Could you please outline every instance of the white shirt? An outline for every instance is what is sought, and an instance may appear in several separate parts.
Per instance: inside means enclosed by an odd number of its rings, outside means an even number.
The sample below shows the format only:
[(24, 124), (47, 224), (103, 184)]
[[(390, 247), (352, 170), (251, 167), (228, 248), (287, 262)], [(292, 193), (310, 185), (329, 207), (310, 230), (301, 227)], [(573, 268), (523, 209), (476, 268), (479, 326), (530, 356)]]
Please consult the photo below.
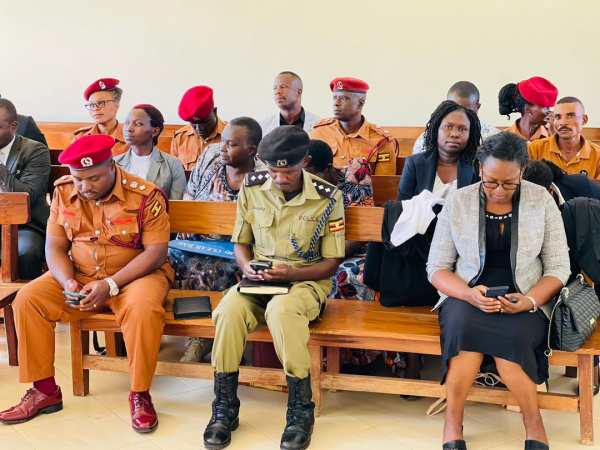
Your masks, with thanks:
[(151, 155), (145, 156), (138, 156), (132, 149), (131, 154), (131, 163), (128, 172), (146, 179), (146, 178), (150, 163)]
[(439, 177), (437, 173), (436, 174), (433, 190), (433, 194), (445, 200), (449, 194), (457, 190), (457, 179), (449, 183), (444, 184)]
[(6, 165), (10, 150), (16, 138), (16, 134), (11, 141), (4, 147), (0, 150), (0, 163)]

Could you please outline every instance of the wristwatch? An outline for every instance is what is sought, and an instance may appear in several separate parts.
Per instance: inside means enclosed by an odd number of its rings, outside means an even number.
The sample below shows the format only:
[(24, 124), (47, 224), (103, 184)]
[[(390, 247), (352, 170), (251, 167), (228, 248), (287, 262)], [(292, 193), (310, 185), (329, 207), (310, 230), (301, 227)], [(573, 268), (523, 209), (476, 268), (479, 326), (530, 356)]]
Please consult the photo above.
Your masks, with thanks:
[(533, 305), (533, 309), (528, 312), (533, 313), (534, 313), (538, 311), (538, 308), (535, 299), (530, 296), (526, 296), (524, 297), (531, 301)]
[(105, 280), (109, 285), (110, 290), (109, 293), (110, 297), (114, 297), (118, 295), (120, 290), (119, 289), (119, 288), (112, 278), (104, 278), (104, 282)]

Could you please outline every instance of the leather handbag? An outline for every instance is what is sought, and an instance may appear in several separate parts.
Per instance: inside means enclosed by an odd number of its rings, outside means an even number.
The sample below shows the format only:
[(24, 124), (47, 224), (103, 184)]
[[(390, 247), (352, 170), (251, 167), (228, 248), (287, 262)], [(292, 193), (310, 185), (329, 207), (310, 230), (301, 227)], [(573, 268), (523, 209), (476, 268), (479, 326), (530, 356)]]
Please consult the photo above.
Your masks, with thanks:
[(552, 356), (552, 349), (573, 352), (580, 348), (589, 337), (597, 329), (597, 320), (600, 315), (600, 302), (593, 288), (587, 283), (582, 274), (578, 274), (574, 281), (561, 290), (551, 315), (548, 336), (548, 347), (545, 352), (546, 356)]

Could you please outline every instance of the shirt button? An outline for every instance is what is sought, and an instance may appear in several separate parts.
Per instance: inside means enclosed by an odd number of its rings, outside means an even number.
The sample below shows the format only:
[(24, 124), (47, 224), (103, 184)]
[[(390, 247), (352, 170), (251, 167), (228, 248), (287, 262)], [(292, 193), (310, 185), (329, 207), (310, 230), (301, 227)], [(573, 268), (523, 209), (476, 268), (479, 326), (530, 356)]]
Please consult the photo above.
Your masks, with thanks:
[(64, 226), (67, 227), (69, 226), (69, 223), (67, 222), (65, 222)]
[(94, 204), (96, 204), (96, 206), (100, 206), (101, 203), (98, 201)]
[(100, 235), (100, 230), (96, 230), (95, 233), (96, 235)]
[(345, 159), (347, 157), (343, 156), (342, 155), (341, 159)]
[(95, 270), (96, 268), (96, 271), (99, 271), (101, 267), (100, 266), (96, 266)]
[(344, 136), (344, 139), (348, 139), (348, 136)]
[(122, 235), (126, 235), (127, 233), (127, 231), (126, 230), (122, 230)]

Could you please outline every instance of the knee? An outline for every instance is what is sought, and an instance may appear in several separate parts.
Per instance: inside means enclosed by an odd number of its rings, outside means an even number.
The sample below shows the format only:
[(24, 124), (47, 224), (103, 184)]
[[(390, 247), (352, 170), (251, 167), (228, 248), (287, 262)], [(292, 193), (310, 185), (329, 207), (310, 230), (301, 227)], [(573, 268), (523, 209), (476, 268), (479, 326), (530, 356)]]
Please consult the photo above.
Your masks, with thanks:
[(245, 321), (249, 313), (248, 309), (247, 300), (236, 292), (237, 293), (228, 293), (221, 301), (217, 307), (213, 312), (212, 317), (214, 325), (217, 326), (221, 323), (226, 322), (230, 322)]
[(31, 309), (36, 302), (39, 296), (39, 289), (36, 289), (35, 282), (32, 282), (27, 284), (22, 288), (18, 292), (15, 299), (12, 304), (13, 309), (15, 314), (25, 313), (27, 310)]
[(269, 302), (266, 308), (265, 317), (267, 324), (279, 322), (284, 316), (291, 314), (298, 314), (294, 307), (294, 302), (287, 296), (276, 296)]
[(127, 319), (127, 320), (140, 325), (155, 322), (163, 322), (165, 317), (165, 311), (161, 303), (161, 302), (148, 299), (148, 301), (144, 301), (138, 297), (136, 301), (132, 301), (127, 307), (124, 315), (123, 316), (123, 320)]

